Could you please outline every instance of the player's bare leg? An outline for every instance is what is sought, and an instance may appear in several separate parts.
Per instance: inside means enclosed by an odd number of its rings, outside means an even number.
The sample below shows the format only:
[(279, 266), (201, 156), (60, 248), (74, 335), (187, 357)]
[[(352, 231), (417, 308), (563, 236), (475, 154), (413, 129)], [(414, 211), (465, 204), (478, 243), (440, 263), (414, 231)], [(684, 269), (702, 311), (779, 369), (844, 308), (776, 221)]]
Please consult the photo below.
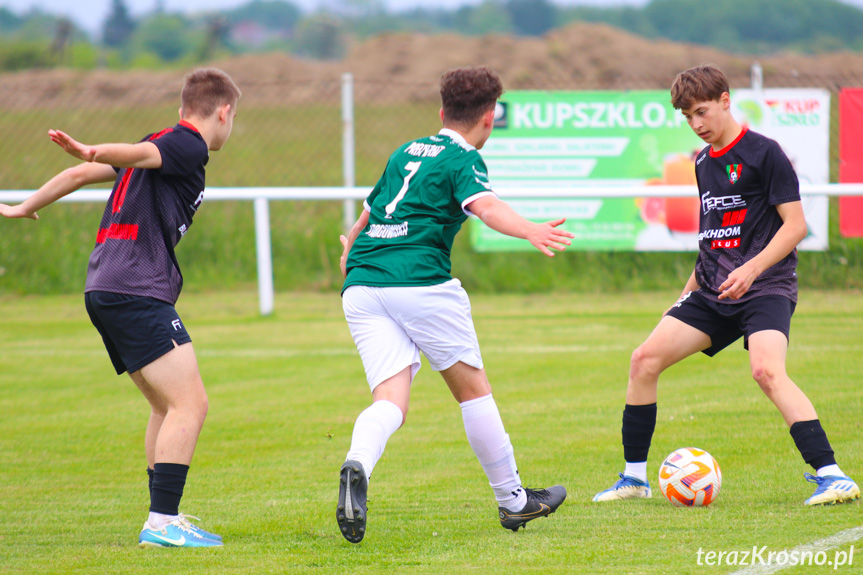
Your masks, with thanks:
[(129, 376), (150, 403), (151, 411), (145, 437), (145, 450), (149, 466), (153, 471), (150, 515), (139, 537), (139, 545), (159, 547), (168, 546), (221, 546), (221, 536), (196, 528), (177, 510), (185, 485), (186, 477), (208, 409), (208, 398), (203, 385), (192, 343), (182, 344)]
[(709, 336), (697, 329), (671, 316), (664, 316), (644, 343), (632, 353), (626, 396), (626, 404), (623, 417), (623, 434), (625, 471), (619, 474), (619, 480), (609, 488), (596, 494), (592, 499), (596, 502), (651, 497), (652, 493), (647, 477), (647, 456), (656, 421), (657, 392), (659, 376), (664, 370), (691, 355), (708, 348), (711, 344)]
[(752, 334), (749, 339), (750, 363), (753, 377), (767, 397), (776, 405), (789, 427), (792, 436), (805, 461), (816, 470), (816, 475), (805, 474), (806, 479), (817, 485), (815, 492), (805, 501), (806, 505), (819, 505), (840, 503), (860, 498), (860, 490), (856, 483), (844, 473), (836, 463), (832, 449), (811, 402), (805, 394), (788, 376), (785, 368), (788, 342), (784, 333), (774, 330), (764, 330)]

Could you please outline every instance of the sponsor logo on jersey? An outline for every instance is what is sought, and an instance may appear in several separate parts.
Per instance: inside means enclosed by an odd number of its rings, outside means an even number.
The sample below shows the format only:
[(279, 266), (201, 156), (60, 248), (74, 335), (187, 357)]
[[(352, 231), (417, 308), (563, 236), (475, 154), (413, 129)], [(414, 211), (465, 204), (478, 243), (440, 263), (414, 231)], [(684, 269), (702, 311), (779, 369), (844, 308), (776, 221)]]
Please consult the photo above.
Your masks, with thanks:
[(387, 225), (385, 224), (370, 224), (370, 229), (366, 234), (372, 238), (385, 238), (385, 239), (401, 237), (408, 235), (408, 223), (407, 221), (400, 224)]
[(741, 195), (733, 195), (714, 197), (710, 196), (709, 190), (701, 196), (702, 208), (703, 215), (713, 210), (723, 211), (733, 209), (745, 208), (747, 204)]
[(700, 165), (700, 164), (707, 156), (707, 154), (705, 153), (701, 155), (696, 162), (696, 166)]
[(734, 164), (726, 166), (726, 172), (729, 180), (731, 184), (735, 184), (738, 180), (740, 176), (742, 168), (742, 164)]
[(727, 212), (723, 215), (723, 219), (722, 226), (725, 227), (740, 224), (744, 221), (747, 211), (746, 209), (742, 210)]
[(710, 249), (729, 248), (736, 248), (740, 246), (741, 226), (737, 225), (730, 225), (732, 226), (715, 229), (710, 229), (700, 233), (698, 237), (699, 242), (703, 240), (712, 240)]
[(444, 145), (427, 144), (419, 142), (413, 142), (406, 148), (405, 153), (418, 157), (436, 157), (445, 149)]
[(182, 224), (178, 229), (182, 237), (184, 236), (188, 229), (187, 225), (186, 224)]
[(711, 242), (711, 249), (736, 248), (740, 246), (740, 238), (734, 238), (727, 240), (715, 240)]

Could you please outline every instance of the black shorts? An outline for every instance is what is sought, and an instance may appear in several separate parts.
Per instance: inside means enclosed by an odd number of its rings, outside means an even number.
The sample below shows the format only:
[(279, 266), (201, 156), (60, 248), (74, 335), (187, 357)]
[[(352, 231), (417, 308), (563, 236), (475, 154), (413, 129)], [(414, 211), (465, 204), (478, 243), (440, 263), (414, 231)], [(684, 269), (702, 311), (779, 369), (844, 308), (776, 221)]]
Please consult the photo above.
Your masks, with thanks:
[(192, 342), (190, 337), (173, 306), (166, 302), (150, 297), (93, 291), (85, 294), (85, 306), (92, 322), (101, 335), (111, 360), (118, 375), (126, 371), (133, 373), (169, 352), (177, 345)]
[(702, 352), (711, 357), (744, 335), (744, 348), (748, 350), (748, 338), (755, 332), (769, 330), (781, 331), (789, 340), (790, 328), (790, 321), (796, 306), (795, 302), (783, 296), (773, 295), (759, 296), (741, 303), (727, 303), (715, 302), (706, 298), (698, 291), (693, 291), (682, 298), (667, 314), (707, 334), (711, 340), (711, 346)]

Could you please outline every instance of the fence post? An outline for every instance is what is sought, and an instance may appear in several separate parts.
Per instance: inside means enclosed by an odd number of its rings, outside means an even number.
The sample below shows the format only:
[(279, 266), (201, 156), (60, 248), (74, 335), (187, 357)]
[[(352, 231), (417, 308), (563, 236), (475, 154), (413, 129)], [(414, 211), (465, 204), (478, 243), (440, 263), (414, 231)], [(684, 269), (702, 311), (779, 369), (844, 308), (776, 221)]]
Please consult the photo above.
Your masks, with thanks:
[(274, 292), (269, 211), (267, 198), (254, 198), (254, 205), (255, 229), (257, 261), (258, 289), (259, 293), (259, 309), (262, 316), (268, 316), (273, 313), (274, 305)]
[(763, 69), (759, 62), (753, 62), (751, 69), (751, 89), (757, 93), (761, 92), (763, 88)]
[[(342, 113), (343, 135), (343, 185), (347, 188), (355, 188), (355, 149), (354, 116), (353, 75), (345, 72), (342, 76)], [(353, 225), (356, 219), (355, 201), (347, 198), (343, 203), (343, 228), (346, 234)]]

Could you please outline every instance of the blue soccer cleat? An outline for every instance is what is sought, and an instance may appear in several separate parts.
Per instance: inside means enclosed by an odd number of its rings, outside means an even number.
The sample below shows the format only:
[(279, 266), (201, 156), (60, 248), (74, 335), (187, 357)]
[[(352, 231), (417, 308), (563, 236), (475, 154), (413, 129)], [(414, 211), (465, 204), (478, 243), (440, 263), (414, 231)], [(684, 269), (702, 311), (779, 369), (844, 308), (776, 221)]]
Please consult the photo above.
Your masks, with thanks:
[(214, 533), (209, 532), (193, 524), (189, 520), (191, 519), (196, 521), (200, 521), (199, 518), (191, 515), (187, 515), (180, 513), (178, 517), (181, 523), (183, 523), (185, 527), (189, 528), (206, 538), (216, 541), (222, 541), (222, 536)]
[(205, 537), (186, 521), (179, 518), (159, 529), (154, 529), (146, 522), (139, 536), (139, 546), (143, 548), (152, 547), (160, 548), (169, 547), (219, 547), (223, 545), (221, 541), (210, 539)]
[(593, 497), (592, 501), (599, 502), (625, 499), (644, 498), (650, 498), (652, 493), (648, 482), (624, 475), (624, 473), (619, 474), (620, 479), (611, 487), (597, 494)]
[(809, 482), (816, 483), (818, 486), (813, 494), (805, 501), (805, 505), (809, 506), (820, 505), (828, 505), (852, 501), (860, 497), (860, 489), (854, 481), (846, 476), (838, 476), (838, 475), (819, 477), (806, 473), (805, 477)]

